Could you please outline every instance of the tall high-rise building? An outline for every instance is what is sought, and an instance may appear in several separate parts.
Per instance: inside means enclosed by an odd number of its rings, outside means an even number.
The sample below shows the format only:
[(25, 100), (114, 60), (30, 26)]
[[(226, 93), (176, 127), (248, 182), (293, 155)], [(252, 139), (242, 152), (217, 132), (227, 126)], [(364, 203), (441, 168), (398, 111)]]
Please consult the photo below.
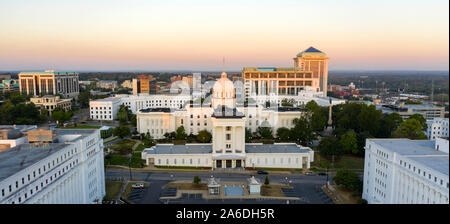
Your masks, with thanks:
[(156, 87), (154, 83), (155, 78), (151, 75), (141, 75), (136, 79), (132, 79), (132, 82), (133, 94), (136, 95), (140, 93), (148, 93), (146, 94), (154, 93)]
[(320, 91), (323, 91), (325, 97), (327, 93), (328, 66), (328, 58), (325, 53), (313, 47), (311, 47), (306, 50), (298, 54), (294, 59), (294, 68), (303, 71), (308, 71), (312, 72), (312, 79), (319, 79), (319, 83)]
[(257, 95), (268, 95), (272, 94), (279, 95), (296, 95), (304, 89), (306, 88), (313, 89), (318, 92), (323, 92), (323, 96), (327, 95), (328, 59), (325, 53), (322, 52), (313, 47), (311, 47), (301, 52), (294, 58), (294, 67), (244, 67), (242, 73), (244, 79), (245, 91), (246, 96)]
[(67, 98), (77, 98), (79, 94), (79, 74), (75, 72), (59, 72), (51, 70), (48, 70), (44, 72), (23, 72), (19, 73), (19, 88), (21, 93), (29, 94), (35, 96), (46, 95), (50, 94), (51, 95), (60, 94)]

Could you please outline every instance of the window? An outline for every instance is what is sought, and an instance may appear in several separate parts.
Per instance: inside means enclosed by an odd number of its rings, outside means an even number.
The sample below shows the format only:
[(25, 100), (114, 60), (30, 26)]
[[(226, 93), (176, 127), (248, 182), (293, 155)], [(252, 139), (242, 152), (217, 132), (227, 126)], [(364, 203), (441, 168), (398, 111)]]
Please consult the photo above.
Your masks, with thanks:
[(226, 134), (226, 140), (231, 140), (231, 134)]
[(227, 126), (226, 129), (226, 131), (231, 131), (231, 126)]

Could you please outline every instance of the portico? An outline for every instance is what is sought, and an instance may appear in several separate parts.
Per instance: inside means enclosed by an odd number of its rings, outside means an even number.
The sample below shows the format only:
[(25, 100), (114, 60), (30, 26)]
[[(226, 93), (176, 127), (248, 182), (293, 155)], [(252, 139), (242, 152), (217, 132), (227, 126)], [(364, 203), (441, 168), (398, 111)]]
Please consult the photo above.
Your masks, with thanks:
[(245, 156), (235, 155), (220, 155), (216, 156), (213, 156), (212, 160), (213, 162), (213, 167), (214, 169), (219, 168), (245, 168)]

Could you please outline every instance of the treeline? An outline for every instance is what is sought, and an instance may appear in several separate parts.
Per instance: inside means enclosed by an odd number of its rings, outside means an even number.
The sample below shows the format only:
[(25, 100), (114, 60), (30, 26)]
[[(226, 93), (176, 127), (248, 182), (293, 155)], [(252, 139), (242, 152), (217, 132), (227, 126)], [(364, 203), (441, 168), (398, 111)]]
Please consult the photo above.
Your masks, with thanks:
[(408, 119), (404, 121), (399, 114), (395, 113), (387, 114), (383, 114), (381, 110), (377, 110), (374, 105), (370, 105), (355, 103), (347, 103), (333, 106), (333, 119), (334, 131), (333, 136), (322, 138), (318, 146), (319, 154), (326, 158), (338, 157), (344, 154), (351, 154), (359, 156), (364, 156), (365, 142), (367, 138), (398, 138), (421, 139), (427, 139), (423, 131), (427, 129), (426, 119), (421, 114), (414, 114)]
[[(332, 106), (332, 121), (333, 131), (332, 136), (322, 137), (321, 136), (328, 123), (328, 118), (329, 108), (319, 106), (315, 101), (310, 101), (302, 108), (305, 112), (304, 116), (294, 119), (293, 123), (294, 127), (289, 129), (284, 127), (274, 130), (268, 124), (263, 122), (256, 132), (252, 133), (250, 129), (246, 129), (245, 137), (247, 142), (263, 142), (273, 140), (280, 142), (295, 142), (298, 144), (306, 146), (313, 146), (314, 140), (320, 140), (317, 147), (321, 155), (326, 158), (338, 157), (344, 154), (350, 154), (358, 156), (364, 156), (364, 149), (366, 138), (393, 138), (427, 139), (424, 132), (427, 128), (426, 120), (419, 114), (414, 114), (405, 122), (398, 113), (383, 114), (381, 110), (377, 110), (375, 106), (358, 103), (349, 103)], [(276, 139), (272, 136), (276, 134)]]
[(35, 125), (43, 123), (47, 121), (48, 119), (46, 115), (40, 113), (40, 108), (36, 107), (34, 103), (25, 103), (31, 97), (26, 95), (22, 95), (18, 92), (7, 92), (3, 103), (0, 107), (0, 124), (5, 125), (14, 125), (12, 124), (21, 125)]
[[(431, 94), (432, 86), (432, 79), (433, 81), (435, 98), (438, 97), (442, 97), (448, 101), (449, 81), (448, 72), (437, 73), (428, 75), (428, 72), (412, 72), (403, 74), (383, 72), (377, 73), (360, 73), (330, 72), (329, 77), (329, 82), (333, 84), (342, 85), (349, 85), (352, 81), (356, 86), (358, 88), (375, 88), (382, 89), (384, 81), (384, 87), (390, 91), (395, 91), (399, 88), (406, 88), (410, 92), (416, 92), (420, 94), (429, 95)], [(441, 95), (445, 93), (446, 97)], [(368, 76), (363, 78), (360, 76)]]
[(128, 80), (132, 80), (130, 79), (136, 78), (140, 75), (151, 75), (155, 77), (158, 81), (162, 81), (169, 82), (171, 77), (180, 74), (178, 73), (170, 73), (150, 72), (88, 72), (84, 73), (79, 73), (80, 80), (93, 80), (97, 79), (102, 80), (114, 80), (118, 81), (119, 86), (123, 81)]

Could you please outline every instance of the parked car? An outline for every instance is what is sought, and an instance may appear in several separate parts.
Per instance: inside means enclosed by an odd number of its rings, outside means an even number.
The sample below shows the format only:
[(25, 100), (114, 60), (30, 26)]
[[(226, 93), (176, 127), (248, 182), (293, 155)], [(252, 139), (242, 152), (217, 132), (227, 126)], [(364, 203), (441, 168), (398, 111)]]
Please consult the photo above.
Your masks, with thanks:
[(144, 188), (144, 183), (140, 182), (138, 183), (136, 183), (132, 185), (132, 188)]
[(328, 175), (324, 172), (321, 172), (317, 174), (320, 176), (324, 176)]
[(313, 175), (313, 172), (307, 171), (309, 172), (305, 172), (305, 175)]
[(257, 174), (262, 174), (266, 175), (269, 173), (263, 170), (259, 170), (258, 169)]

